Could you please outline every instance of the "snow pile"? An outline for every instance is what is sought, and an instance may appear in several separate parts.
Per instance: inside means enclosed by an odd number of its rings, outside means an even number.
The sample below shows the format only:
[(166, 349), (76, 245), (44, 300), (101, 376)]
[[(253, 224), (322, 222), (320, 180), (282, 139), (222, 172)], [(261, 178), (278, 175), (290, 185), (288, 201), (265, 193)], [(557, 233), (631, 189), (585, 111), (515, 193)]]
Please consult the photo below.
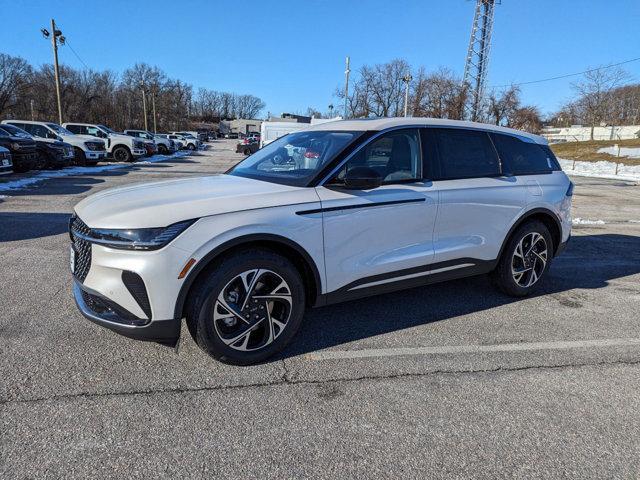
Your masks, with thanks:
[(578, 217), (573, 219), (572, 222), (573, 225), (603, 225), (606, 223), (602, 220), (597, 220), (583, 219)]
[(146, 164), (158, 162), (190, 155), (186, 152), (177, 152), (171, 155), (155, 155), (142, 161), (131, 163), (117, 163), (88, 167), (74, 166), (52, 171), (42, 171), (32, 176), (2, 183), (0, 183), (0, 191), (7, 191), (19, 189), (52, 178), (57, 178), (76, 175), (87, 175), (101, 173), (107, 171), (131, 167), (137, 164)]
[(620, 147), (616, 148), (615, 146), (610, 146), (608, 147), (604, 147), (599, 149), (596, 153), (604, 153), (609, 154), (614, 156), (636, 158), (640, 158), (640, 148)]
[(616, 174), (616, 163), (608, 161), (587, 162), (585, 161), (575, 161), (575, 170), (574, 167), (574, 161), (565, 159), (558, 159), (563, 169), (567, 174), (581, 176), (605, 178), (623, 180), (640, 181), (640, 165), (634, 165), (636, 166), (618, 164)]

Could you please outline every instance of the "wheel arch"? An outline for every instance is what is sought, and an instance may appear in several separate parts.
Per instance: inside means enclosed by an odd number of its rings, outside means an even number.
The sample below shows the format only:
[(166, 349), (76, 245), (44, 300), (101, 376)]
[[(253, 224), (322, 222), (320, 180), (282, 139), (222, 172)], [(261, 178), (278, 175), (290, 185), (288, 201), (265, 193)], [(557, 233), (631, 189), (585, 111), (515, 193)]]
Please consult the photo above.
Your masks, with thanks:
[(513, 234), (520, 226), (528, 221), (535, 220), (541, 221), (548, 229), (552, 237), (554, 249), (554, 257), (558, 251), (562, 238), (562, 225), (558, 215), (551, 210), (546, 208), (535, 208), (525, 212), (511, 227), (504, 238), (497, 258), (500, 259), (502, 255), (507, 243)]
[(179, 319), (184, 318), (187, 301), (190, 292), (197, 279), (207, 274), (222, 254), (227, 254), (247, 248), (266, 248), (282, 255), (293, 263), (300, 273), (304, 284), (308, 305), (314, 305), (321, 296), (322, 288), (321, 278), (316, 263), (304, 248), (290, 239), (274, 234), (249, 234), (228, 241), (214, 248), (196, 263), (185, 279), (177, 297), (174, 309), (174, 318)]

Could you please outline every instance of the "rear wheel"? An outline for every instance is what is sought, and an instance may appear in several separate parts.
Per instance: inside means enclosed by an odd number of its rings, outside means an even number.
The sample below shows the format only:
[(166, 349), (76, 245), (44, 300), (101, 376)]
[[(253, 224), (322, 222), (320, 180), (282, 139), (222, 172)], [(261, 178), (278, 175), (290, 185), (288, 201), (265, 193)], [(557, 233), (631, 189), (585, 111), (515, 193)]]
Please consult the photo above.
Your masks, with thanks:
[(509, 239), (497, 266), (492, 275), (494, 282), (498, 288), (508, 295), (520, 297), (530, 294), (541, 282), (548, 269), (553, 256), (554, 248), (552, 237), (547, 227), (539, 221), (531, 221), (520, 226)]
[(259, 362), (273, 355), (286, 346), (296, 333), (301, 323), (305, 307), (305, 294), (301, 276), (289, 260), (268, 250), (246, 250), (228, 257), (215, 266), (190, 295), (187, 306), (187, 322), (192, 335), (200, 347), (211, 356), (222, 362), (237, 365), (247, 365)]
[(127, 147), (123, 146), (119, 146), (114, 148), (112, 154), (115, 161), (122, 162), (129, 162), (133, 161), (133, 156)]
[(158, 153), (165, 155), (168, 151), (166, 146), (163, 144), (159, 144), (158, 147)]

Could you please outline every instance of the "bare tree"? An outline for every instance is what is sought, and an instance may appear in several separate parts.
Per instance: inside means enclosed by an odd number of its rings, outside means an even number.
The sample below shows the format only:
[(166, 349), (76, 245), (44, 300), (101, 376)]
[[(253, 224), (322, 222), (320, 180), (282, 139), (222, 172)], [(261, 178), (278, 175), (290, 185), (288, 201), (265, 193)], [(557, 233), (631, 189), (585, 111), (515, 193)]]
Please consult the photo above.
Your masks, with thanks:
[(542, 122), (540, 113), (537, 107), (533, 106), (523, 106), (513, 110), (509, 116), (507, 126), (517, 129), (526, 131), (538, 134), (542, 129)]
[(593, 140), (595, 126), (607, 118), (607, 114), (611, 107), (612, 91), (623, 83), (628, 78), (628, 74), (623, 70), (619, 68), (609, 69), (604, 68), (588, 71), (584, 76), (583, 80), (572, 85), (574, 89), (579, 96), (578, 104), (583, 110), (586, 118), (591, 127), (591, 139)]
[(32, 70), (27, 61), (22, 58), (0, 53), (0, 114), (3, 114), (9, 107), (17, 102), (19, 97), (23, 92), (28, 83)]
[(503, 125), (509, 118), (513, 116), (515, 112), (520, 106), (520, 99), (519, 97), (520, 91), (519, 87), (512, 86), (500, 93), (493, 91), (488, 95), (487, 108), (487, 114), (490, 121), (496, 125)]

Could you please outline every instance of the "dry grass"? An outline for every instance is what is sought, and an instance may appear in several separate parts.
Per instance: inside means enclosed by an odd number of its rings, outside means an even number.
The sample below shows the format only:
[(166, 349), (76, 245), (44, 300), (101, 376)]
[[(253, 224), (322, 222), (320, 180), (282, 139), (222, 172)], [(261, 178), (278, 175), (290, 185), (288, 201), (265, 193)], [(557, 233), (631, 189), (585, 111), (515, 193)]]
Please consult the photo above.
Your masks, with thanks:
[(617, 143), (620, 147), (632, 147), (640, 148), (640, 139), (632, 139), (630, 140), (602, 141), (589, 141), (560, 143), (551, 145), (551, 147), (556, 156), (566, 159), (584, 161), (597, 161), (604, 160), (629, 165), (640, 165), (640, 158), (634, 158), (618, 157), (605, 153), (597, 153), (600, 148), (612, 146)]

